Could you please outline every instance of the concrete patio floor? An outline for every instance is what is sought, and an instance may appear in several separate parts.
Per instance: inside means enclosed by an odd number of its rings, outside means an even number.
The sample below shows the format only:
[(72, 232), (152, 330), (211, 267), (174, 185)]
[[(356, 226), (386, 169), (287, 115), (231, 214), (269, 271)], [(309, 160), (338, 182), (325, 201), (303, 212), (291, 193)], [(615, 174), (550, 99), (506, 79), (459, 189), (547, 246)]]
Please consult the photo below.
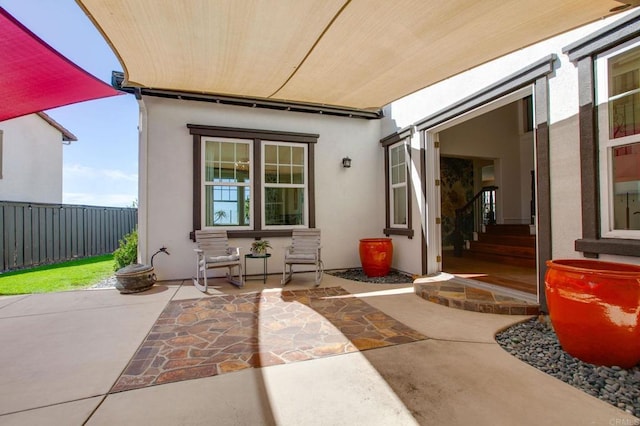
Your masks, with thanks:
[[(539, 371), (507, 354), (494, 340), (494, 333), (528, 317), (485, 314), (448, 308), (422, 299), (413, 293), (413, 285), (382, 285), (348, 281), (325, 274), (321, 287), (338, 286), (428, 338), (423, 340), (268, 367), (250, 368), (219, 375), (152, 386), (110, 394), (112, 388), (169, 302), (174, 301), (280, 289), (279, 276), (269, 276), (266, 286), (260, 281), (249, 281), (242, 290), (216, 279), (209, 295), (197, 291), (189, 281), (163, 282), (140, 294), (123, 295), (112, 289), (0, 297), (0, 334), (2, 341), (0, 360), (0, 425), (103, 425), (128, 424), (181, 425), (412, 425), (470, 424), (479, 425), (513, 424), (638, 425), (638, 419)], [(313, 289), (313, 274), (296, 274), (287, 290)]]

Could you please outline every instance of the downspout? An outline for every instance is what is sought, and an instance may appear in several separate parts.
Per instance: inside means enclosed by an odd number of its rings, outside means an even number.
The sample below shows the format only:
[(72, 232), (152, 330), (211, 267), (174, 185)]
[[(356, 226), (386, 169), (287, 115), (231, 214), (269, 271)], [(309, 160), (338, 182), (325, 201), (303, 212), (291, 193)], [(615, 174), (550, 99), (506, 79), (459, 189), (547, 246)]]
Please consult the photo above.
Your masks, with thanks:
[(144, 264), (148, 263), (149, 254), (148, 245), (149, 247), (148, 234), (148, 172), (149, 154), (148, 139), (148, 112), (144, 100), (141, 95), (140, 90), (136, 89), (135, 94), (139, 107), (139, 115), (138, 134), (139, 136), (138, 167), (138, 262)]

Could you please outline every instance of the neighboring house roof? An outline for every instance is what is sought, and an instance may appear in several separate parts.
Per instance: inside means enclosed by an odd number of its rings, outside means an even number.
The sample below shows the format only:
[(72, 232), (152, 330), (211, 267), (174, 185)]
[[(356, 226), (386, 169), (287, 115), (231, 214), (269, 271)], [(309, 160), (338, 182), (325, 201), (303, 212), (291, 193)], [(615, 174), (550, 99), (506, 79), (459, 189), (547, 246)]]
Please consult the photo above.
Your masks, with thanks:
[(121, 93), (107, 84), (89, 74), (60, 54), (31, 32), (0, 7), (0, 69), (0, 88), (2, 95), (0, 106), (0, 121), (9, 119), (57, 107), (93, 99), (117, 95)]
[(77, 137), (64, 127), (44, 112), (35, 113), (46, 121), (53, 127), (60, 131), (62, 135), (62, 140), (67, 142), (78, 141)]
[(117, 53), (125, 71), (124, 85), (191, 93), (211, 94), (373, 110), (434, 83), (534, 43), (610, 15), (624, 8), (626, 3), (639, 4), (637, 0), (541, 0), (534, 2), (527, 0), (456, 0), (332, 0), (228, 1), (191, 0), (176, 6), (175, 2), (104, 0), (76, 0)]

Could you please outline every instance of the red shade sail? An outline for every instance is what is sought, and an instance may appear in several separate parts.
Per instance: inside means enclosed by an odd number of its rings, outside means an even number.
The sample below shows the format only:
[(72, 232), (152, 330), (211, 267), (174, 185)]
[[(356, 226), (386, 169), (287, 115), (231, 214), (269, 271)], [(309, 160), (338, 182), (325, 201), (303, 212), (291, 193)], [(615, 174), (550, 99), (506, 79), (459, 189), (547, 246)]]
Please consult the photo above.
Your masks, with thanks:
[(117, 95), (121, 93), (85, 71), (63, 56), (17, 21), (2, 8), (0, 10), (0, 121), (9, 119), (40, 111), (84, 101)]

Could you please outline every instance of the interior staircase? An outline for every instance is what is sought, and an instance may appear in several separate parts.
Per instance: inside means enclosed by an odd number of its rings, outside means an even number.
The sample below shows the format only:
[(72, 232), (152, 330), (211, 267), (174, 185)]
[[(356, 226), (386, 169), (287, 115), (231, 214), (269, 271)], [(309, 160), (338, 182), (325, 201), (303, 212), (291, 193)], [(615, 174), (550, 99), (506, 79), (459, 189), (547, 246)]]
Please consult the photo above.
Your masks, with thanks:
[(536, 268), (536, 236), (530, 234), (530, 229), (529, 225), (509, 224), (490, 224), (485, 226), (486, 232), (479, 232), (477, 241), (471, 241), (469, 250), (465, 250), (463, 256), (471, 256), (478, 259), (518, 266)]

